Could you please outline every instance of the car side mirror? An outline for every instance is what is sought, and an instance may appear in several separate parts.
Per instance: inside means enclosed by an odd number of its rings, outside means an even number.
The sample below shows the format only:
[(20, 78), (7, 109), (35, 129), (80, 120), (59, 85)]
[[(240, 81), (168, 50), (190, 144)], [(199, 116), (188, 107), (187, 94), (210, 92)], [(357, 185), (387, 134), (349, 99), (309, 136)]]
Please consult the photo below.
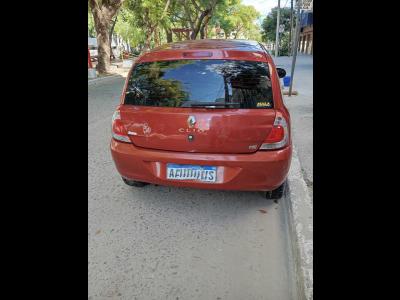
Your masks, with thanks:
[(281, 68), (276, 68), (278, 76), (280, 77), (278, 78), (282, 78), (286, 76), (286, 72), (285, 69)]

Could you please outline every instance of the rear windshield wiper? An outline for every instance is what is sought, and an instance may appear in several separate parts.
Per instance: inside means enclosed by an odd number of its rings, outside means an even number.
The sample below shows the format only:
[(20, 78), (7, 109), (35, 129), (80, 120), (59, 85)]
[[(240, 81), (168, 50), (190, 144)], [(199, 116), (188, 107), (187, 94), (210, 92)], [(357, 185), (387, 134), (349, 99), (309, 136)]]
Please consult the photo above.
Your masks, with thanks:
[(219, 107), (223, 106), (224, 107), (232, 105), (239, 106), (240, 106), (240, 103), (228, 102), (187, 102), (189, 103), (185, 103), (180, 107), (201, 107), (212, 108)]

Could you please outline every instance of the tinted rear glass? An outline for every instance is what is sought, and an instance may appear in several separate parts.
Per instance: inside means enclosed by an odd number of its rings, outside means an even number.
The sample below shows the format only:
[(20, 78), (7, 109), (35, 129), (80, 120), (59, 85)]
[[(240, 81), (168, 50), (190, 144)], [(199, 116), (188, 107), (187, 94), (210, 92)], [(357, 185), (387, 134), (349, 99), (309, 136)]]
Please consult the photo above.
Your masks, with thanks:
[(237, 108), (273, 108), (272, 89), (268, 65), (262, 62), (227, 60), (176, 60), (174, 61), (163, 61), (143, 63), (136, 65), (129, 79), (124, 103), (134, 105), (170, 107), (188, 107), (205, 103), (210, 104), (214, 103), (220, 105), (217, 107), (230, 107), (226, 104), (235, 104), (231, 106)]

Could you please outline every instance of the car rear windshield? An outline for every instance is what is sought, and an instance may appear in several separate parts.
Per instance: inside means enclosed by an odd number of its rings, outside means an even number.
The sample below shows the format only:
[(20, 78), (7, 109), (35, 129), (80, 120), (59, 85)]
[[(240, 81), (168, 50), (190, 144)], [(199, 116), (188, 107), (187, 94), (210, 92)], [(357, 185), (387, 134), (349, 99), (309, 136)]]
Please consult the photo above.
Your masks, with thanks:
[(273, 102), (272, 89), (268, 64), (262, 62), (231, 60), (176, 60), (172, 61), (161, 61), (136, 64), (129, 79), (125, 97), (124, 104), (147, 106), (170, 107), (193, 107), (210, 106), (218, 108), (230, 107), (235, 108), (273, 108)]

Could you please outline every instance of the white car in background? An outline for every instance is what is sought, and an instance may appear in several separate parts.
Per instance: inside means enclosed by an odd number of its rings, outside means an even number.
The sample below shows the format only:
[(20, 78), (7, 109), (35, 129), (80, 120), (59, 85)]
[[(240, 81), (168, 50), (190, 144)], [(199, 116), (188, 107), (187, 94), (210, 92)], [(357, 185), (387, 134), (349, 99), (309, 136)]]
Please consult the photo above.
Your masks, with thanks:
[(88, 45), (90, 56), (92, 60), (97, 60), (98, 54), (98, 50), (97, 39), (95, 38), (88, 37)]
[[(90, 54), (92, 60), (97, 60), (98, 56), (98, 50), (97, 39), (88, 37), (88, 46)], [(114, 41), (113, 39), (111, 45), (112, 49), (112, 53), (111, 57), (112, 59), (119, 58), (120, 54), (120, 51)]]

